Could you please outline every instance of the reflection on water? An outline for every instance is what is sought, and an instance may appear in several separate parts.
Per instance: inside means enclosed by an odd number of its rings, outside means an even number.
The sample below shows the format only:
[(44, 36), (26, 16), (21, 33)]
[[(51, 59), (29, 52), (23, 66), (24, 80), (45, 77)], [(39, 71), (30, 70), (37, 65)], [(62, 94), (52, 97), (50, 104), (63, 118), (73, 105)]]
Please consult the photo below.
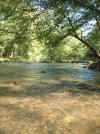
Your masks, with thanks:
[[(8, 62), (10, 63), (6, 63), (0, 64), (0, 81), (8, 80), (15, 80), (20, 81), (20, 80), (24, 81), (28, 79), (30, 79), (34, 82), (41, 82), (43, 80), (62, 80), (60, 79), (67, 80), (71, 80), (75, 81), (88, 82), (98, 84), (100, 83), (100, 72), (93, 71), (91, 70), (87, 70), (83, 68), (84, 64), (82, 63), (28, 63), (30, 64), (24, 63), (20, 63)], [(42, 73), (41, 71), (45, 71), (47, 73)]]

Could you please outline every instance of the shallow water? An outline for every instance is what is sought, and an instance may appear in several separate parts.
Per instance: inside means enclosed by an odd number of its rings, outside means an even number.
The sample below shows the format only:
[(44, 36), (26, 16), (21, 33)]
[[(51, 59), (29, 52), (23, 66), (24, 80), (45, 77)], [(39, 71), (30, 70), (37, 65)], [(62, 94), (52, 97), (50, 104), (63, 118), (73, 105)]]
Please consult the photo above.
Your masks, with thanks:
[[(87, 64), (83, 63), (27, 63), (21, 63), (9, 62), (5, 62), (7, 63), (0, 64), (0, 81), (8, 81), (13, 80), (22, 81), (22, 82), (29, 79), (33, 81), (34, 82), (40, 82), (44, 80), (70, 80), (78, 82), (85, 82), (97, 84), (99, 85), (100, 83), (100, 72), (84, 69), (83, 66)], [(45, 73), (42, 73), (42, 71), (45, 71)]]
[[(16, 63), (11, 62), (7, 63), (0, 64), (0, 134), (100, 134), (100, 85), (99, 87), (100, 81), (100, 72), (85, 69), (82, 67), (86, 64), (81, 64), (63, 63), (65, 64), (57, 63), (52, 64), (42, 63)], [(14, 84), (15, 80), (18, 84)], [(46, 73), (42, 73), (43, 70)]]

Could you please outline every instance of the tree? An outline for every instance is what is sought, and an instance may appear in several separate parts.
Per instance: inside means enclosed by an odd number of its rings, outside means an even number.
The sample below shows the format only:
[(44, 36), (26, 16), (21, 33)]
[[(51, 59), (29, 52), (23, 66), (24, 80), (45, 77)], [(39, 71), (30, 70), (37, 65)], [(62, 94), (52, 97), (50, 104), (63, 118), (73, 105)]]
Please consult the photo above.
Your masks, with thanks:
[[(98, 27), (100, 31), (100, 24), (99, 26), (100, 17), (100, 4), (99, 0), (84, 0), (80, 2), (80, 0), (61, 0), (57, 1), (49, 0), (21, 0), (23, 1), (15, 0), (17, 1), (10, 0), (8, 1), (4, 0), (6, 1), (1, 1), (0, 6), (0, 15), (1, 17), (3, 22), (9, 21), (10, 27), (7, 24), (7, 30), (6, 34), (9, 31), (13, 37), (14, 38), (10, 38), (10, 42), (8, 41), (7, 40), (8, 44), (11, 44), (11, 47), (17, 47), (19, 55), (23, 55), (28, 52), (29, 47), (31, 42), (33, 38), (32, 34), (36, 34), (37, 38), (42, 41), (45, 45), (45, 46), (49, 48), (50, 51), (48, 51), (49, 53), (54, 52), (56, 48), (62, 41), (63, 40), (69, 36), (71, 36), (77, 39), (83, 43), (86, 46), (94, 53), (95, 57), (100, 58), (99, 54), (97, 53), (100, 53), (96, 51), (95, 46), (91, 44), (88, 40), (90, 34), (84, 36), (81, 34), (85, 32), (83, 31), (88, 31), (89, 34), (93, 31), (95, 26), (98, 26)], [(92, 25), (92, 27), (89, 26)], [(32, 28), (35, 27), (35, 29)], [(24, 50), (26, 51), (21, 51)]]
[[(87, 39), (88, 38), (88, 34), (87, 36), (83, 36), (82, 33), (83, 33), (82, 28), (85, 32), (85, 30), (92, 32), (93, 30), (93, 28), (96, 24), (99, 28), (100, 12), (99, 8), (100, 6), (100, 2), (98, 1), (91, 2), (90, 0), (81, 2), (78, 0), (69, 0), (57, 1), (55, 2), (47, 0), (49, 1), (43, 1), (43, 4), (45, 5), (42, 5), (45, 10), (50, 10), (49, 13), (52, 16), (50, 21), (52, 20), (56, 27), (56, 29), (53, 28), (56, 34), (56, 32), (61, 31), (59, 32), (62, 36), (62, 37), (58, 39), (60, 43), (60, 40), (62, 40), (70, 35), (73, 37), (74, 37), (80, 41), (86, 46), (90, 49), (95, 56), (95, 57), (100, 58), (100, 56), (94, 47), (90, 43)], [(92, 25), (91, 31), (90, 29), (89, 31), (90, 25), (91, 25)], [(94, 24), (93, 22), (94, 20), (95, 22)], [(88, 4), (86, 3), (87, 1), (88, 3)], [(92, 23), (90, 24), (91, 21)], [(49, 31), (48, 28), (47, 30)], [(77, 5), (76, 3), (77, 1)], [(97, 16), (96, 14), (97, 12)], [(42, 19), (41, 20), (42, 22)]]
[(8, 1), (4, 0), (6, 1), (0, 1), (0, 16), (2, 25), (2, 29), (0, 29), (1, 36), (6, 36), (3, 45), (5, 48), (4, 55), (7, 56), (14, 57), (12, 56), (16, 55), (23, 57), (26, 57), (27, 59), (29, 48), (30, 50), (31, 43), (32, 38), (33, 40), (33, 32), (31, 27), (35, 20), (37, 19), (41, 12), (37, 11), (37, 6), (36, 8), (35, 2), (32, 6), (29, 0), (21, 0), (23, 1), (15, 0), (17, 1), (10, 0)]

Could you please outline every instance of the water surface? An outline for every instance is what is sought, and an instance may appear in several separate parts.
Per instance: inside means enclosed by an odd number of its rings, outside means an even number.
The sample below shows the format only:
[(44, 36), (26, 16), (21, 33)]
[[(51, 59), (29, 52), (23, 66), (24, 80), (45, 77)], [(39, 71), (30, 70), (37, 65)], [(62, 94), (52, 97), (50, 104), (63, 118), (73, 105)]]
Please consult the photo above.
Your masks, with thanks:
[[(9, 62), (5, 62), (7, 63), (0, 64), (0, 81), (9, 80), (19, 80), (17, 81), (24, 80), (29, 78), (34, 82), (41, 82), (43, 80), (51, 80), (49, 79), (56, 80), (64, 79), (66, 80), (70, 80), (83, 82), (87, 82), (91, 83), (98, 84), (100, 83), (100, 72), (84, 69), (83, 67), (85, 63), (27, 63), (21, 63)], [(45, 71), (45, 73), (42, 73), (42, 71)]]
[[(16, 63), (11, 62), (7, 63), (0, 64), (0, 133), (5, 134), (99, 134), (100, 132), (100, 85), (99, 87), (100, 81), (100, 72), (89, 70), (83, 68), (84, 64), (68, 63), (60, 64), (62, 63), (55, 63), (51, 64), (43, 63)], [(15, 80), (18, 84), (14, 84)], [(44, 73), (41, 71), (45, 71)]]

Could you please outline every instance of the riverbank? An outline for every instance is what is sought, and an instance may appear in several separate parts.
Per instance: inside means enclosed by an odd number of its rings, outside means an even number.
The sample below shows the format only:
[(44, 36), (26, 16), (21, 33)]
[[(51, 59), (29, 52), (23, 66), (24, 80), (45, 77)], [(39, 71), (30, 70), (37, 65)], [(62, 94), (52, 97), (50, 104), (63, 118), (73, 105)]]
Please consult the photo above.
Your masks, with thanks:
[(0, 61), (1, 63), (6, 62), (25, 62), (29, 63), (27, 62), (31, 63), (29, 62), (36, 63), (89, 63), (93, 61), (87, 60), (66, 60), (58, 61), (60, 60), (56, 61), (50, 61), (52, 62), (44, 60), (42, 61), (28, 60), (30, 59), (26, 60), (28, 59), (16, 59), (12, 58), (14, 59), (8, 58), (0, 58)]
[(89, 65), (85, 67), (88, 69), (95, 70), (96, 71), (100, 71), (100, 60), (95, 62), (89, 63)]

